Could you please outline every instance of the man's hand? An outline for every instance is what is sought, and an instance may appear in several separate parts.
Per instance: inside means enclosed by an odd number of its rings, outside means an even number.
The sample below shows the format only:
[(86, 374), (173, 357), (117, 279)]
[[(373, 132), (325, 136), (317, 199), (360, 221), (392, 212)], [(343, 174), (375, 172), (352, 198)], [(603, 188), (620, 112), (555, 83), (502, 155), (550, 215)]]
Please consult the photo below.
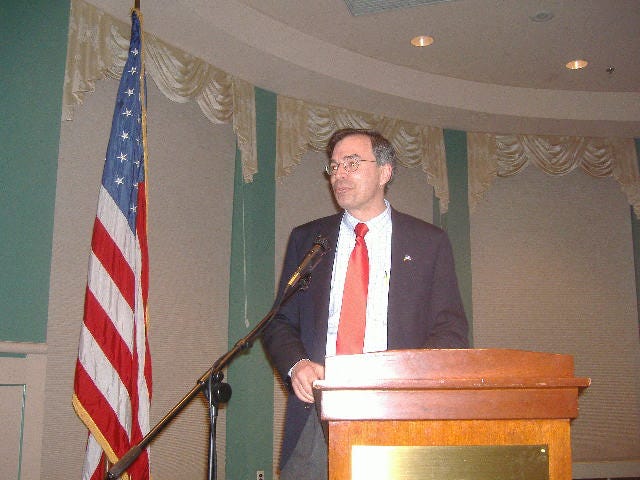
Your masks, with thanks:
[(312, 385), (315, 380), (320, 380), (324, 379), (324, 367), (307, 359), (303, 359), (296, 363), (292, 369), (291, 374), (291, 384), (295, 394), (302, 401), (308, 403), (313, 403), (314, 399)]

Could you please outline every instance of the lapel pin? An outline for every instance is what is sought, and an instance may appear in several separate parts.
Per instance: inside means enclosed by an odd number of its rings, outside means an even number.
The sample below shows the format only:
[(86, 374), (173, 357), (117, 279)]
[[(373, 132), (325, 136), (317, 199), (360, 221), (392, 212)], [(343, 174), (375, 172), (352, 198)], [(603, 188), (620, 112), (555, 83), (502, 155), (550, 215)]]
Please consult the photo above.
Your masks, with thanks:
[(405, 254), (403, 258), (403, 262), (409, 262), (413, 260), (411, 256), (407, 254)]

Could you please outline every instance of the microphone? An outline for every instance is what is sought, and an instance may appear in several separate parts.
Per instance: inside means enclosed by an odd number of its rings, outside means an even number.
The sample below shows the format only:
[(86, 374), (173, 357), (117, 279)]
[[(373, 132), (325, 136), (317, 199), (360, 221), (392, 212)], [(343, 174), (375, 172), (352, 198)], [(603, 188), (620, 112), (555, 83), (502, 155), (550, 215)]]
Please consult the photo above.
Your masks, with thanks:
[(314, 269), (320, 259), (328, 250), (327, 238), (317, 234), (312, 247), (307, 253), (287, 283), (287, 288), (290, 288), (297, 283), (300, 277)]

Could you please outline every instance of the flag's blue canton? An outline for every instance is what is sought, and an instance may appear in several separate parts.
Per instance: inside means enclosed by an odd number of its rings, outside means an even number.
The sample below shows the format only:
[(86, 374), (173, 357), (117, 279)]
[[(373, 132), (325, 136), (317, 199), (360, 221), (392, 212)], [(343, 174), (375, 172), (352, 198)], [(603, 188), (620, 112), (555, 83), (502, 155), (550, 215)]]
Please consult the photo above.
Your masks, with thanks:
[(135, 232), (137, 201), (137, 184), (144, 181), (144, 164), (142, 138), (141, 97), (140, 93), (141, 53), (140, 22), (135, 11), (132, 15), (132, 31), (128, 58), (120, 81), (112, 123), (111, 134), (108, 144), (102, 181), (103, 186), (107, 190), (127, 219), (131, 229)]

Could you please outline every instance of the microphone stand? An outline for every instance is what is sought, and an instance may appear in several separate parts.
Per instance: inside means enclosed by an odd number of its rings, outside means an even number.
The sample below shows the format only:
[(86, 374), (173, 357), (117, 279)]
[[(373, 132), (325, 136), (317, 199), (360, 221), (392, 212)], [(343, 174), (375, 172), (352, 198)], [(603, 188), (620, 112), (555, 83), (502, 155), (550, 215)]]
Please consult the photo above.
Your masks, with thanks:
[(110, 468), (105, 477), (108, 480), (116, 480), (135, 461), (146, 447), (164, 427), (202, 390), (209, 403), (210, 427), (208, 472), (209, 480), (217, 479), (216, 451), (215, 447), (218, 404), (225, 403), (230, 399), (232, 391), (230, 386), (222, 381), (224, 377), (222, 370), (241, 352), (250, 348), (255, 340), (263, 331), (281, 307), (297, 292), (308, 288), (312, 272), (308, 271), (305, 275), (301, 276), (298, 282), (292, 285), (287, 285), (280, 297), (276, 299), (271, 309), (263, 319), (244, 337), (234, 344), (233, 348), (217, 359), (210, 369), (199, 378), (196, 384), (143, 438), (138, 444), (134, 446), (117, 462)]

